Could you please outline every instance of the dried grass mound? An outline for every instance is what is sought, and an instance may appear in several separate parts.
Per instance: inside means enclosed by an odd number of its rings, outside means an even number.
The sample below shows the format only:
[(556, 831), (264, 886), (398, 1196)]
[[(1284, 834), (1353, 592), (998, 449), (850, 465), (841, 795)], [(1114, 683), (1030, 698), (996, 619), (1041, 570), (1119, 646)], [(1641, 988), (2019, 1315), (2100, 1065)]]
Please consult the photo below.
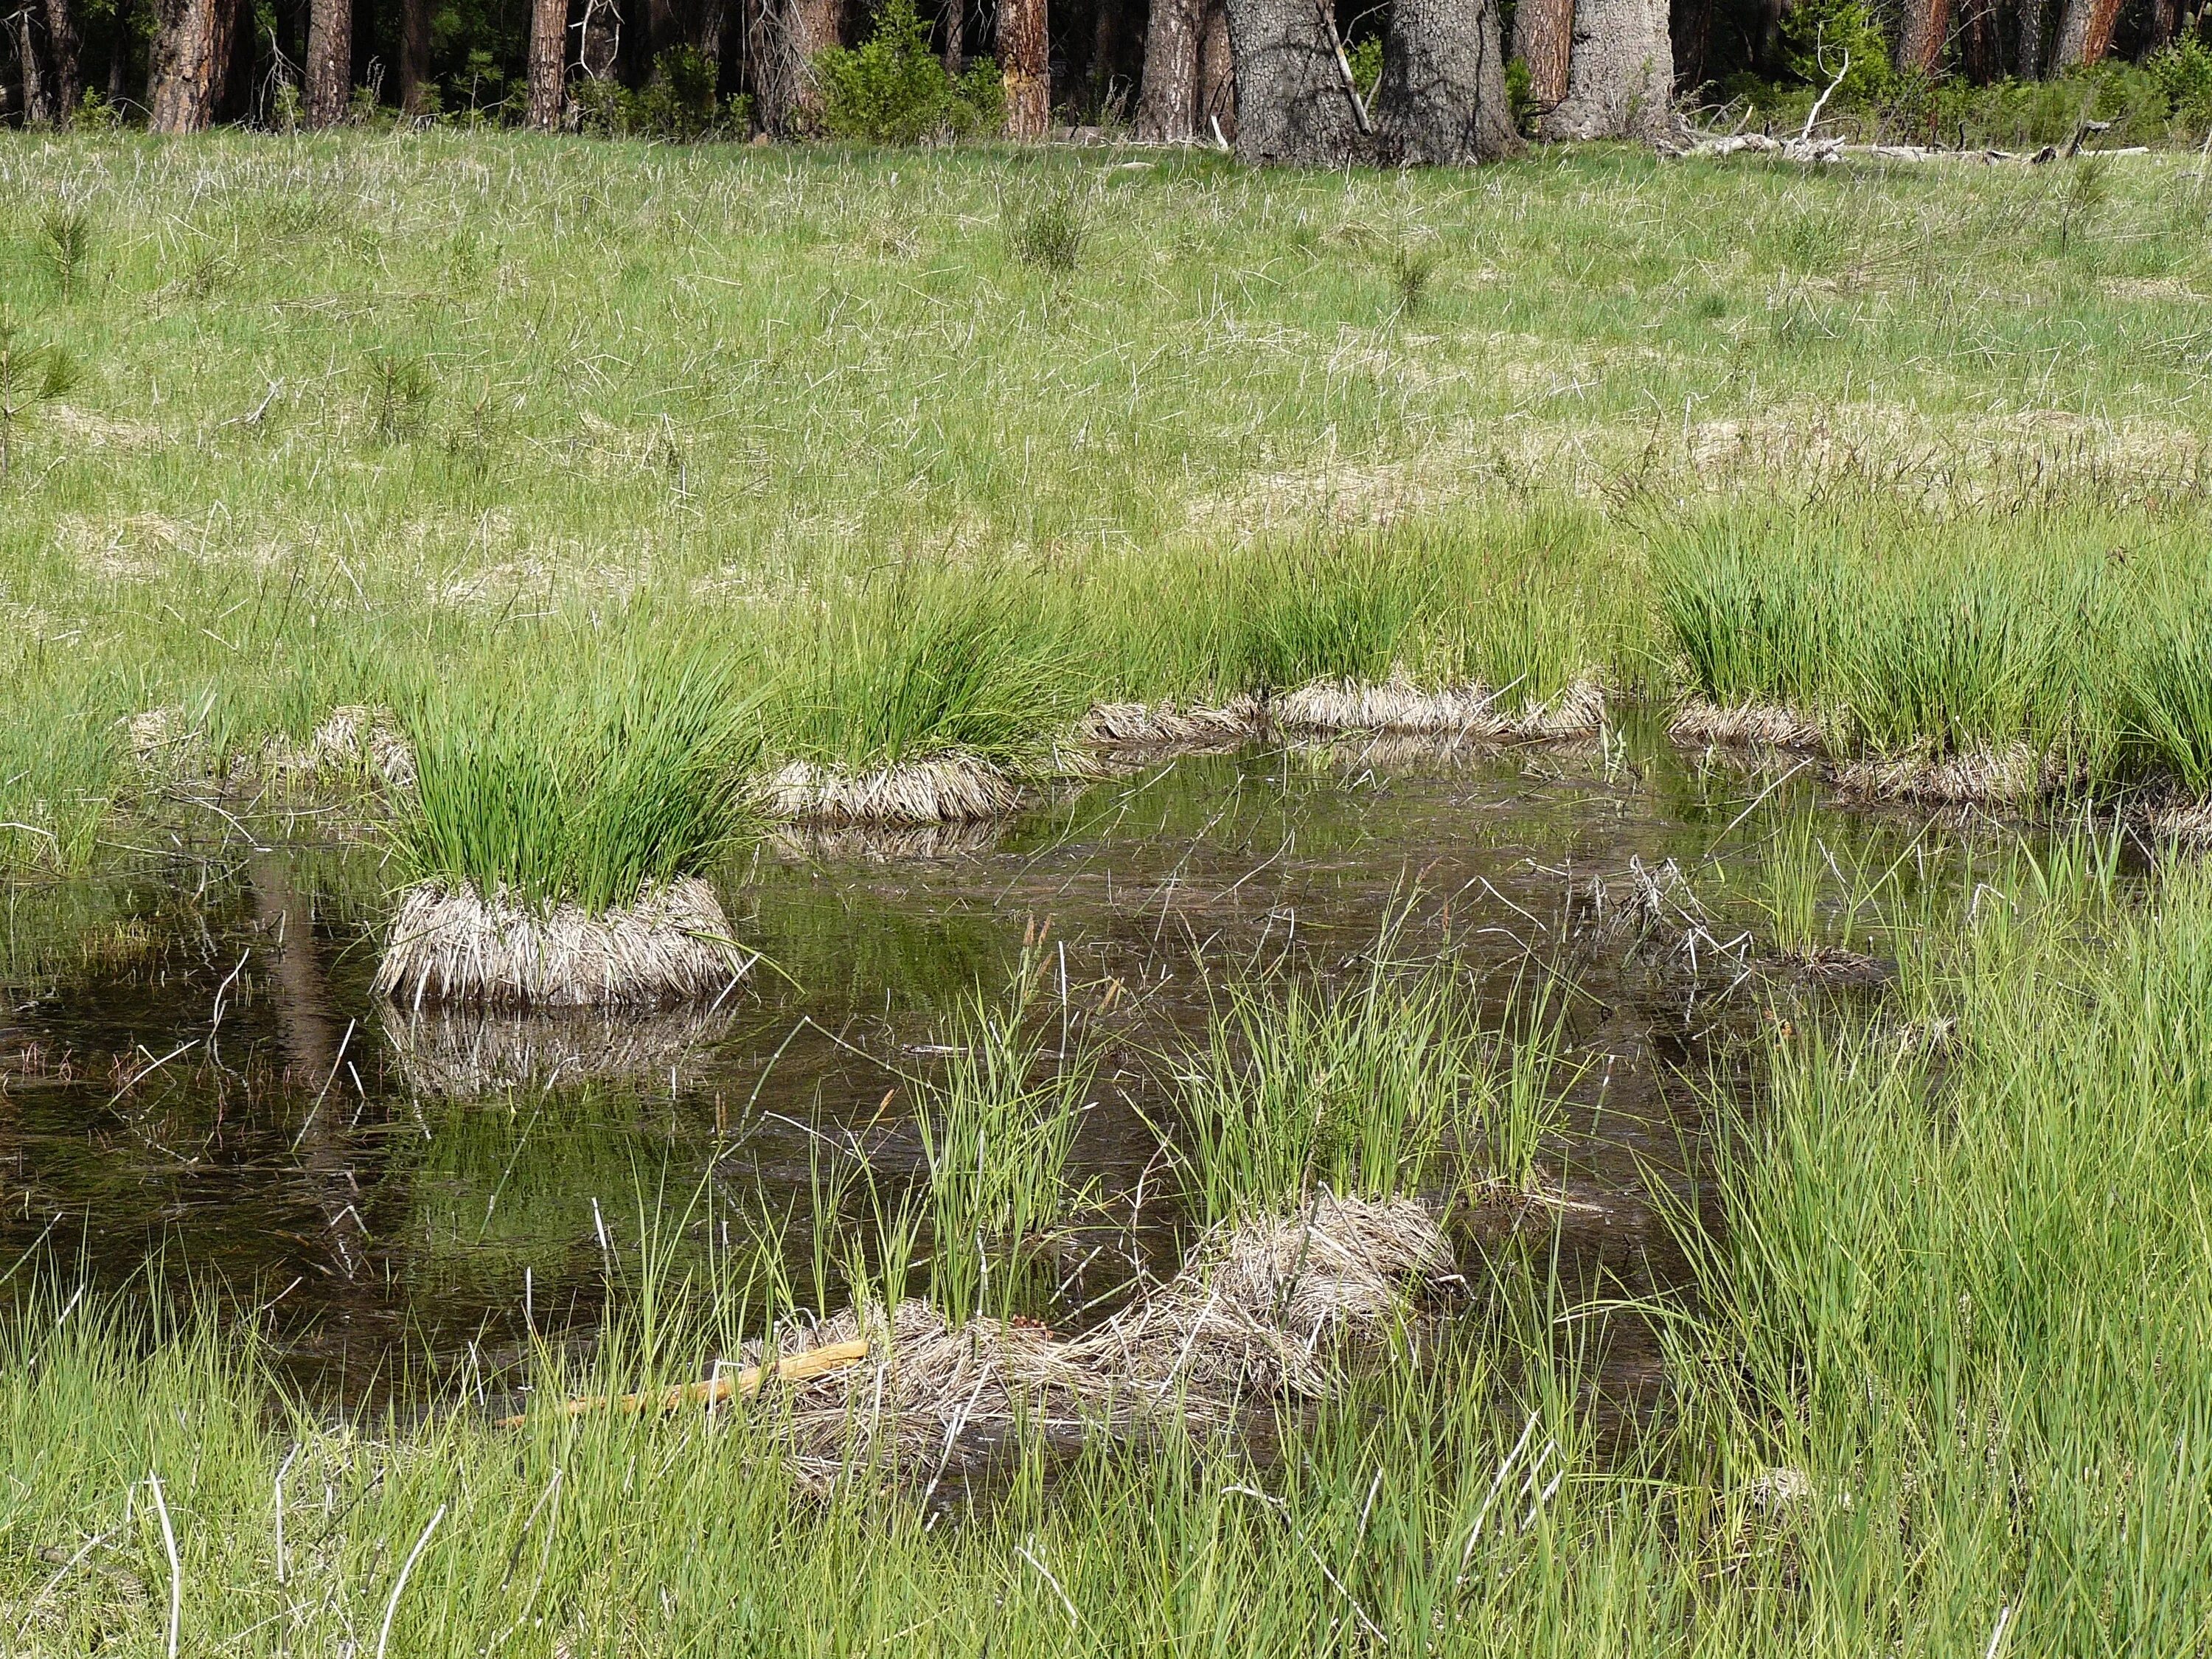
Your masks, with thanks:
[(1235, 746), (1262, 734), (1267, 722), (1265, 708), (1257, 698), (1241, 696), (1220, 708), (1200, 706), (1180, 708), (1170, 702), (1152, 706), (1134, 702), (1094, 705), (1078, 726), (1076, 736), (1079, 744), (1091, 749), (1160, 750)]
[(173, 706), (144, 710), (124, 721), (125, 739), (133, 764), (149, 781), (160, 784), (173, 783), (205, 775), (210, 767), (210, 757), (206, 738), (181, 706)]
[(772, 816), (798, 822), (836, 825), (923, 825), (982, 820), (1012, 814), (1023, 804), (1018, 786), (992, 764), (973, 755), (954, 754), (866, 772), (795, 761), (776, 774), (766, 787), (766, 809)]
[(2064, 773), (2057, 761), (2023, 740), (1995, 752), (1984, 751), (1934, 757), (1922, 756), (1856, 762), (1840, 769), (1836, 782), (1841, 793), (1870, 801), (1945, 806), (2027, 806), (2043, 799), (2062, 786)]
[(1818, 752), (1826, 743), (1818, 724), (1784, 705), (1753, 703), (1726, 707), (1696, 699), (1676, 709), (1667, 727), (1669, 739), (1682, 745), (1711, 744)]
[(769, 848), (779, 857), (796, 862), (856, 862), (897, 864), (975, 856), (993, 850), (1006, 836), (1011, 825), (999, 818), (916, 825), (787, 823), (773, 828), (765, 838)]
[(511, 1009), (477, 1006), (408, 1008), (387, 1005), (382, 1021), (384, 1034), (410, 1091), (419, 1096), (464, 1098), (559, 1081), (648, 1080), (663, 1084), (674, 1073), (679, 1087), (702, 1066), (734, 1024), (736, 1012), (726, 998), (720, 1007), (684, 1006), (665, 1012)]
[(2142, 826), (2154, 838), (2192, 848), (2212, 846), (2212, 799), (2170, 802), (2148, 807), (2140, 815)]
[(1504, 702), (1504, 693), (1472, 684), (1426, 691), (1401, 678), (1377, 684), (1346, 680), (1315, 682), (1273, 702), (1268, 711), (1276, 726), (1291, 735), (1322, 735), (1355, 732), (1504, 741), (1587, 736), (1602, 727), (1604, 692), (1597, 679), (1584, 676), (1548, 705), (1531, 700), (1516, 708)]
[(427, 881), (407, 890), (374, 985), (377, 993), (406, 1006), (458, 1003), (514, 1007), (657, 1006), (721, 995), (749, 970), (756, 959), (732, 942), (726, 917), (711, 886), (696, 878), (684, 878), (647, 890), (631, 903), (594, 915), (567, 902), (547, 908), (505, 894), (486, 899), (470, 889)]
[(1068, 1440), (1094, 1431), (1130, 1436), (1171, 1424), (1201, 1429), (1230, 1425), (1255, 1396), (1286, 1394), (1321, 1399), (1338, 1390), (1346, 1349), (1371, 1348), (1384, 1340), (1416, 1293), (1457, 1282), (1449, 1245), (1431, 1216), (1412, 1200), (1371, 1203), (1322, 1194), (1294, 1213), (1259, 1218), (1208, 1234), (1174, 1279), (1145, 1294), (1103, 1326), (1069, 1340), (1030, 1322), (980, 1318), (954, 1328), (925, 1302), (857, 1310), (779, 1338), (784, 1354), (866, 1338), (867, 1362), (793, 1387), (787, 1405), (792, 1450), (803, 1475), (821, 1480), (878, 1455), (909, 1478), (984, 1455), (1018, 1429)]

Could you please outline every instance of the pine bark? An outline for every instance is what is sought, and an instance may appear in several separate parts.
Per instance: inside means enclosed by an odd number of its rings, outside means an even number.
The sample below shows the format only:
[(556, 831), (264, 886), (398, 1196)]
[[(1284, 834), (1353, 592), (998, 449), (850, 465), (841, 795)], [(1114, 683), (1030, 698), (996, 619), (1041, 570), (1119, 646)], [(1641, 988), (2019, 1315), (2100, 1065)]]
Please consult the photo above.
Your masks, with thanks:
[(155, 33), (149, 61), (149, 131), (175, 134), (204, 131), (211, 125), (222, 92), (241, 8), (239, 0), (157, 0)]
[(430, 21), (428, 0), (402, 0), (398, 64), (400, 103), (404, 114), (417, 118), (424, 113), (424, 93), (429, 83)]
[(1521, 58), (1530, 74), (1530, 94), (1540, 113), (1557, 106), (1567, 95), (1575, 7), (1574, 0), (1521, 0), (1515, 12), (1512, 54)]
[(998, 0), (998, 48), (1005, 88), (1008, 137), (1019, 140), (1043, 138), (1048, 129), (1050, 96), (1047, 7), (1044, 0)]
[(2054, 72), (2094, 64), (2101, 60), (2109, 49), (2118, 10), (2118, 0), (2066, 0), (2054, 48), (2052, 67)]
[(1903, 71), (1926, 73), (1934, 70), (1947, 45), (1951, 17), (1951, 0), (1905, 0), (1896, 65)]
[(1541, 131), (1546, 139), (1624, 138), (1653, 143), (1667, 143), (1674, 134), (1671, 105), (1674, 74), (1667, 0), (1577, 0), (1566, 96), (1542, 118)]
[(1339, 60), (1327, 0), (1224, 0), (1236, 74), (1239, 157), (1250, 164), (1334, 167), (1364, 154), (1369, 148), (1358, 124)]
[(947, 73), (957, 77), (964, 73), (966, 68), (965, 43), (966, 0), (946, 0), (943, 14), (945, 39), (943, 60)]
[(585, 0), (577, 64), (584, 75), (593, 80), (605, 80), (614, 76), (620, 52), (622, 15), (613, 0)]
[(2022, 80), (2040, 79), (2043, 67), (2045, 40), (2044, 18), (2045, 0), (2020, 0), (2016, 45), (2018, 64), (2017, 73)]
[(1152, 0), (1135, 131), (1140, 139), (1175, 143), (1188, 142), (1200, 137), (1200, 54), (1203, 22), (1202, 0)]
[(1498, 159), (1520, 149), (1505, 92), (1500, 21), (1492, 0), (1395, 0), (1389, 17), (1382, 75), (1375, 92), (1373, 114), (1377, 158), (1396, 165), (1457, 166)]
[(1228, 28), (1225, 0), (1206, 0), (1200, 27), (1198, 100), (1195, 117), (1198, 137), (1202, 143), (1218, 134), (1222, 141), (1233, 144), (1238, 134), (1234, 58)]
[(325, 128), (342, 123), (347, 116), (352, 90), (352, 0), (311, 0), (302, 112), (307, 125), (312, 128)]
[(532, 23), (528, 50), (529, 125), (540, 131), (556, 131), (562, 125), (565, 111), (565, 76), (568, 0), (532, 0)]
[(82, 92), (82, 35), (71, 0), (46, 0), (44, 10), (46, 61), (44, 66), (45, 89), (49, 110), (47, 118), (58, 125), (66, 125), (76, 112)]
[[(7, 23), (12, 27), (21, 97), (22, 120), (28, 126), (49, 125), (53, 118), (43, 62), (42, 22), (30, 7), (23, 6)], [(0, 95), (0, 112), (5, 109), (4, 97)], [(5, 94), (4, 82), (0, 82), (0, 94)]]

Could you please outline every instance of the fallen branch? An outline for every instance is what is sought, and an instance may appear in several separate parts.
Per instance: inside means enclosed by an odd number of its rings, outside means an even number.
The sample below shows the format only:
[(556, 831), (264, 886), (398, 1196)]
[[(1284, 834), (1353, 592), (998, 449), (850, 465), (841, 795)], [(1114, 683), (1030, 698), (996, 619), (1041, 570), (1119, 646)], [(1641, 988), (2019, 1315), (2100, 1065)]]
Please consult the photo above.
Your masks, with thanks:
[[(784, 1358), (771, 1366), (750, 1366), (734, 1374), (662, 1389), (612, 1397), (599, 1396), (568, 1400), (556, 1414), (570, 1419), (609, 1407), (633, 1414), (652, 1410), (672, 1411), (692, 1403), (719, 1404), (733, 1397), (753, 1398), (769, 1381), (805, 1380), (843, 1370), (867, 1358), (871, 1344), (864, 1338), (830, 1345)], [(528, 1419), (525, 1413), (502, 1419), (500, 1427), (520, 1428)]]

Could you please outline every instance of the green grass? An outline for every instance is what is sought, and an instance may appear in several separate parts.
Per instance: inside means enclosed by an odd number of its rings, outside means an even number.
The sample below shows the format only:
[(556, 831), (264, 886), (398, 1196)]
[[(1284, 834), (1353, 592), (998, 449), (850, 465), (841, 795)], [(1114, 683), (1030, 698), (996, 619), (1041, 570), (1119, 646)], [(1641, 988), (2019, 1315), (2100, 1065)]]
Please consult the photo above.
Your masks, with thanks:
[(513, 664), (500, 681), (437, 684), (405, 716), (417, 750), (418, 800), (398, 817), (392, 834), (405, 876), (471, 885), (483, 895), (507, 894), (534, 905), (570, 901), (594, 912), (632, 902), (643, 886), (697, 872), (740, 823), (748, 768), (759, 754), (758, 733), (735, 700), (725, 661), (696, 647), (663, 659), (628, 641), (605, 645), (586, 636), (558, 641)]
[[(0, 136), (0, 288), (27, 349), (64, 344), (87, 372), (19, 422), (0, 537), (0, 848), (12, 864), (84, 868), (148, 805), (123, 722), (177, 706), (217, 749), (303, 736), (340, 702), (418, 707), (441, 684), (492, 685), (539, 635), (624, 616), (647, 634), (724, 643), (736, 690), (761, 697), (767, 755), (860, 763), (973, 745), (1029, 766), (1094, 697), (1218, 697), (1310, 674), (1461, 676), (1544, 690), (1594, 666), (1622, 689), (1670, 690), (1675, 599), (1650, 574), (1674, 550), (1714, 544), (1701, 527), (1737, 521), (1748, 555), (1786, 553), (1792, 513), (1899, 565), (1950, 566), (1959, 549), (2022, 544), (2015, 560), (1971, 560), (1992, 598), (1938, 586), (1902, 599), (1863, 642), (1927, 657), (1943, 676), (1972, 675), (1988, 693), (1929, 687), (1928, 673), (1807, 686), (1849, 707), (1866, 740), (1955, 740), (2016, 724), (2043, 666), (2039, 569), (2080, 571), (2123, 549), (2130, 569), (2201, 539), (2203, 432), (2198, 344), (2212, 291), (2184, 159), (2114, 161), (2094, 235), (2061, 235), (2068, 171), (1666, 166), (1626, 154), (1579, 151), (1453, 177), (1249, 173), (1202, 154), (1127, 167), (1063, 152), (874, 153), (543, 141), (526, 135)], [(1041, 273), (994, 234), (1003, 201), (1039, 200), (1071, 184), (1096, 197), (1084, 258), (1072, 273)], [(1377, 246), (1433, 246), (1441, 257), (1416, 314), (1373, 257)], [(82, 207), (69, 276), (56, 270), (45, 230), (58, 201)], [(1971, 660), (1937, 664), (1952, 606), (1974, 619)], [(1789, 681), (1800, 669), (1745, 668), (1729, 684)]]

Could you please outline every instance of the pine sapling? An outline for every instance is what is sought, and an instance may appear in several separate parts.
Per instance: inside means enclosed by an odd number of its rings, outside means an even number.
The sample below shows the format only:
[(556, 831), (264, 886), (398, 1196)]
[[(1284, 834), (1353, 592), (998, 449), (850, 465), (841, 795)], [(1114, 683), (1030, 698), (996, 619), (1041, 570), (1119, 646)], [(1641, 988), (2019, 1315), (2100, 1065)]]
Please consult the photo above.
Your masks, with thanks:
[(65, 397), (82, 379), (82, 367), (60, 345), (29, 346), (22, 342), (18, 325), (0, 319), (0, 483), (10, 476), (15, 425), (36, 406)]

